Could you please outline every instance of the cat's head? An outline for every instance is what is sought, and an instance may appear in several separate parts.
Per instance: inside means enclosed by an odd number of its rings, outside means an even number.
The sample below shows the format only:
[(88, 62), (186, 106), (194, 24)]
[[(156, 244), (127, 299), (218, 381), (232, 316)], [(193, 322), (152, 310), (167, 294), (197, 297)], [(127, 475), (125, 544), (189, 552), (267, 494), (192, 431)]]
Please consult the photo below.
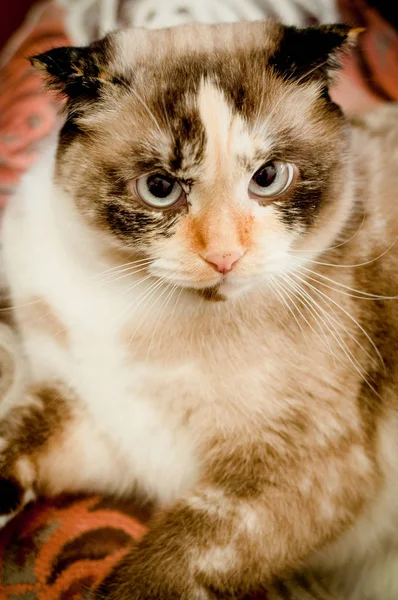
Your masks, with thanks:
[(86, 48), (59, 48), (34, 58), (33, 63), (45, 70), (49, 83), (67, 97), (67, 119), (60, 136), (57, 163), (57, 182), (73, 199), (83, 218), (102, 236), (130, 251), (132, 255), (151, 259), (147, 271), (183, 287), (207, 291), (216, 289), (224, 295), (263, 284), (279, 273), (285, 273), (297, 266), (301, 252), (320, 251), (332, 242), (347, 215), (350, 203), (348, 146), (350, 140), (342, 113), (329, 97), (328, 88), (342, 51), (357, 34), (344, 25), (299, 30), (265, 22), (213, 26), (193, 25), (157, 31), (131, 30), (116, 32)]

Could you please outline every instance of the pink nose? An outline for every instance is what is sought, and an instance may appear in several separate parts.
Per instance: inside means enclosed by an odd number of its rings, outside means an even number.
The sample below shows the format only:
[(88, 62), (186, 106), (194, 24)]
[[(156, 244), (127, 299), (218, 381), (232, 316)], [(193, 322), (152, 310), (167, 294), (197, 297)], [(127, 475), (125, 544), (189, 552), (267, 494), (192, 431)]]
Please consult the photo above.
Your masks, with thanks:
[(231, 271), (233, 267), (239, 260), (242, 256), (244, 252), (240, 251), (229, 252), (225, 253), (210, 253), (204, 256), (205, 259), (214, 269), (223, 274), (225, 274)]

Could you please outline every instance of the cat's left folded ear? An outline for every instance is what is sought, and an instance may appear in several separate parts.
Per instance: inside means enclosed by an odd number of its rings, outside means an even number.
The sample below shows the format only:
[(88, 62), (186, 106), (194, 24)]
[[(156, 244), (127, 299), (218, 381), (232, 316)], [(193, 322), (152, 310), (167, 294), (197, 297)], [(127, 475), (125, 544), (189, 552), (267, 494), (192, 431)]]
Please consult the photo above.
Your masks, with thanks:
[(270, 60), (270, 64), (276, 72), (291, 81), (297, 80), (301, 82), (318, 80), (328, 85), (333, 79), (334, 73), (341, 68), (341, 58), (350, 48), (356, 44), (359, 36), (365, 30), (361, 28), (352, 28), (347, 25), (324, 25), (300, 29), (295, 27), (283, 27), (278, 47), (276, 51)]
[(116, 77), (109, 72), (108, 67), (109, 40), (106, 36), (103, 40), (94, 43), (87, 47), (59, 47), (29, 58), (31, 64), (42, 72), (48, 86), (71, 100), (79, 99), (84, 100), (95, 99), (99, 94), (102, 85), (116, 82)]

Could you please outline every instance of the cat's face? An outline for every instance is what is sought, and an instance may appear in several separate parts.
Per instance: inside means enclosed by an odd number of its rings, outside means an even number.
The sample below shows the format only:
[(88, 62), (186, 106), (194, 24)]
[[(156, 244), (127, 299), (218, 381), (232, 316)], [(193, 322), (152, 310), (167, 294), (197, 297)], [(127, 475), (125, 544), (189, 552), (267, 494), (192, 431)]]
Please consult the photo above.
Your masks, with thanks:
[(272, 276), (292, 270), (309, 250), (317, 252), (328, 245), (339, 230), (348, 210), (347, 131), (341, 112), (328, 98), (327, 85), (335, 54), (351, 35), (346, 27), (298, 31), (267, 23), (215, 26), (193, 26), (157, 31), (127, 31), (115, 33), (88, 49), (57, 49), (34, 60), (49, 73), (53, 83), (68, 96), (69, 116), (61, 135), (58, 155), (57, 182), (70, 193), (84, 218), (102, 235), (136, 255), (151, 259), (147, 271), (181, 287), (218, 291), (223, 296), (267, 282)]

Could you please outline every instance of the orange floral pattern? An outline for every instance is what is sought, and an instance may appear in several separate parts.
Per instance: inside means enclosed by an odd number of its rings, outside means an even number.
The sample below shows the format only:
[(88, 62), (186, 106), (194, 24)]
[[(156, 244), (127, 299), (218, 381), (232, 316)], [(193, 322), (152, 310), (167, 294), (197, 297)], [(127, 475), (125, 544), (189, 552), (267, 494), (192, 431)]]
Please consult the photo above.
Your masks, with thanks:
[(40, 502), (28, 508), (5, 528), (0, 537), (0, 599), (5, 600), (79, 600), (85, 597), (90, 589), (95, 588), (109, 572), (116, 562), (122, 558), (134, 542), (138, 541), (145, 532), (144, 522), (148, 520), (149, 511), (130, 504), (116, 503), (95, 497), (88, 498), (60, 499), (51, 503)]

